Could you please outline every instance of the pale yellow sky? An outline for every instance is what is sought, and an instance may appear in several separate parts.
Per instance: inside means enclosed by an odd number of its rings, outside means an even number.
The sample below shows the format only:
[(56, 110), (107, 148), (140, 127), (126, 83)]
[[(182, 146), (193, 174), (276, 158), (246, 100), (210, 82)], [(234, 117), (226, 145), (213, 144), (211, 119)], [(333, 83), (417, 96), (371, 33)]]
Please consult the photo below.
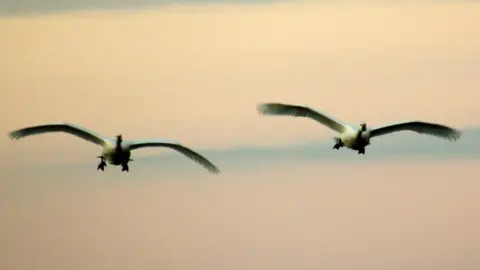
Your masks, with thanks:
[[(479, 110), (478, 71), (480, 67), (480, 29), (476, 26), (480, 16), (480, 7), (474, 4), (388, 5), (351, 6), (319, 5), (307, 3), (239, 6), (170, 7), (156, 10), (109, 12), (90, 12), (0, 19), (0, 31), (2, 35), (0, 73), (2, 134), (24, 126), (69, 120), (112, 137), (121, 131), (126, 138), (164, 137), (179, 140), (195, 147), (219, 147), (241, 145), (277, 144), (333, 135), (328, 129), (311, 122), (258, 117), (255, 107), (261, 101), (278, 101), (307, 104), (353, 123), (364, 121), (371, 124), (408, 119), (420, 119), (444, 123), (457, 127), (479, 124)], [(13, 143), (5, 136), (0, 138), (3, 155), (35, 153), (52, 153), (51, 146), (55, 143), (65, 151), (78, 151), (78, 159), (86, 159), (96, 148), (74, 138), (55, 135)]]

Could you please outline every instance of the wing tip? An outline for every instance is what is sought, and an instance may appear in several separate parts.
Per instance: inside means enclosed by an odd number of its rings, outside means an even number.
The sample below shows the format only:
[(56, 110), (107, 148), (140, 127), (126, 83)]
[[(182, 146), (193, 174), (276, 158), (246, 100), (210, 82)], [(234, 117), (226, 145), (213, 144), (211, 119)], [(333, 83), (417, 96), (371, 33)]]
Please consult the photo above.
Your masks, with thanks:
[(21, 138), (22, 137), (20, 131), (16, 130), (17, 131), (13, 131), (8, 133), (8, 137), (13, 140), (17, 140)]
[(257, 111), (259, 114), (264, 115), (268, 112), (269, 103), (261, 103), (257, 105)]
[(262, 115), (274, 115), (280, 111), (282, 110), (282, 106), (286, 106), (286, 104), (281, 103), (269, 102), (267, 103), (261, 103), (257, 105), (257, 112)]
[(211, 168), (209, 171), (210, 173), (214, 175), (218, 175), (220, 172), (221, 171), (217, 168)]
[(463, 134), (462, 135), (462, 131), (456, 129), (452, 129), (452, 131), (450, 137), (451, 140), (454, 141), (460, 140), (460, 138), (461, 138)]
[(220, 173), (220, 172), (219, 168), (212, 163), (207, 160), (207, 163), (202, 165), (204, 165), (204, 166), (210, 173), (215, 175)]

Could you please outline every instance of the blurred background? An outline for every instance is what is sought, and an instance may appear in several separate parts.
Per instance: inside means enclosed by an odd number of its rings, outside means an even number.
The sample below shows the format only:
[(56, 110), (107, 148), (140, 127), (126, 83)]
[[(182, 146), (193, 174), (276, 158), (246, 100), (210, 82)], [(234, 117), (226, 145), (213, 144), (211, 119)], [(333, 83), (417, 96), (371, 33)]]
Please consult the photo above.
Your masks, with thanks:
[[(286, 1), (103, 1), (20, 1), (0, 3), (0, 73), (0, 133), (0, 230), (0, 268), (10, 270), (55, 269), (133, 269), (330, 269), (334, 270), (387, 269), (480, 269), (479, 193), (480, 121), (478, 78), (480, 62), (480, 5), (472, 1)], [(463, 130), (462, 140), (455, 143), (405, 132), (375, 140), (362, 157), (349, 150), (333, 151), (333, 132), (309, 119), (259, 117), (255, 106), (260, 102), (283, 102), (311, 106), (355, 125), (365, 120), (369, 126), (414, 119), (442, 123)], [(108, 166), (103, 173), (96, 170), (100, 148), (68, 135), (50, 134), (11, 142), (6, 133), (26, 126), (66, 121), (74, 123), (112, 137), (121, 132), (125, 139), (165, 138), (179, 141), (210, 158), (223, 172), (217, 176), (209, 175), (204, 169), (178, 154), (158, 148), (135, 151), (129, 173), (122, 173), (118, 167)]]

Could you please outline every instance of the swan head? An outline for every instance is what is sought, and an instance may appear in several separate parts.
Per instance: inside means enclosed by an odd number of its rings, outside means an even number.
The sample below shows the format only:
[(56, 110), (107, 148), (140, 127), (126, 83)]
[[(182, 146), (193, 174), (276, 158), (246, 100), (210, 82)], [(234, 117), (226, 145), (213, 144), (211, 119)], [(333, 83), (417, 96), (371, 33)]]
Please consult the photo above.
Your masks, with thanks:
[(360, 130), (363, 132), (367, 131), (367, 124), (364, 122), (363, 121), (360, 125)]
[(117, 144), (120, 144), (123, 140), (122, 135), (120, 134), (116, 136), (116, 140)]

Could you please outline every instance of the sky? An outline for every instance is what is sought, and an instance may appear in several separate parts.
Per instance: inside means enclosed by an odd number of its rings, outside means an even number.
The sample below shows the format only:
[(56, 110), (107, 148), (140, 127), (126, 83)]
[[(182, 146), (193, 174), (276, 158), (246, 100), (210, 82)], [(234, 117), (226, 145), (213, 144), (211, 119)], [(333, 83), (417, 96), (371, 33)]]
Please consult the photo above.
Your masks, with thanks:
[(465, 160), (444, 162), (379, 162), (340, 164), (325, 164), (317, 162), (289, 163), (239, 171), (227, 171), (215, 177), (205, 173), (185, 171), (154, 174), (155, 167), (145, 172), (144, 165), (135, 165), (129, 175), (110, 169), (103, 173), (96, 173), (94, 167), (88, 172), (73, 173), (67, 170), (32, 171), (20, 171), (13, 177), (3, 180), (0, 195), (0, 218), (2, 225), (0, 248), (0, 268), (5, 269), (118, 269), (123, 270), (148, 269), (286, 269), (327, 269), (338, 270), (391, 269), (395, 270), (412, 269), (446, 270), (457, 269), (476, 270), (480, 265), (478, 254), (480, 246), (478, 202), (478, 162)]
[[(478, 76), (480, 68), (480, 5), (471, 1), (380, 2), (278, 1), (180, 2), (158, 5), (92, 1), (43, 1), (41, 7), (33, 1), (0, 3), (0, 58), (0, 122), (0, 148), (0, 221), (0, 269), (9, 269), (275, 269), (479, 269), (480, 262), (474, 255), (480, 251), (478, 203), (478, 138), (480, 134)], [(442, 123), (464, 131), (461, 141), (453, 143), (405, 132), (374, 140), (365, 157), (348, 150), (332, 151), (334, 132), (308, 119), (259, 117), (255, 106), (261, 102), (283, 102), (311, 106), (355, 125), (364, 121), (370, 126), (412, 119)], [(120, 133), (127, 139), (164, 138), (176, 140), (204, 154), (220, 167), (222, 173), (215, 177), (182, 156), (159, 149), (138, 150), (127, 175), (111, 165), (102, 173), (96, 172), (98, 148), (72, 136), (55, 134), (10, 141), (6, 133), (26, 126), (65, 121), (74, 123), (112, 137)]]
[[(480, 29), (474, 26), (480, 11), (476, 3), (442, 3), (426, 5), (397, 5), (339, 6), (297, 2), (291, 4), (178, 6), (144, 10), (100, 11), (38, 15), (0, 19), (0, 28), (5, 41), (0, 44), (2, 55), (0, 86), (2, 128), (4, 133), (24, 126), (66, 121), (76, 123), (110, 137), (122, 132), (125, 140), (158, 137), (176, 140), (198, 149), (249, 146), (278, 145), (333, 136), (332, 132), (311, 122), (259, 117), (255, 107), (260, 102), (276, 101), (307, 105), (327, 112), (347, 122), (357, 124), (363, 120), (372, 126), (388, 122), (415, 119), (438, 122), (458, 128), (478, 126), (478, 77), (480, 50)], [(39, 162), (32, 152), (42, 153), (44, 162), (88, 160), (96, 148), (74, 138), (59, 135), (34, 138), (12, 143), (7, 136), (0, 138), (3, 166), (29, 165)], [(64, 152), (75, 151), (76, 155), (60, 156), (51, 150), (52, 144), (61, 144)], [(141, 150), (147, 154), (158, 150)]]

